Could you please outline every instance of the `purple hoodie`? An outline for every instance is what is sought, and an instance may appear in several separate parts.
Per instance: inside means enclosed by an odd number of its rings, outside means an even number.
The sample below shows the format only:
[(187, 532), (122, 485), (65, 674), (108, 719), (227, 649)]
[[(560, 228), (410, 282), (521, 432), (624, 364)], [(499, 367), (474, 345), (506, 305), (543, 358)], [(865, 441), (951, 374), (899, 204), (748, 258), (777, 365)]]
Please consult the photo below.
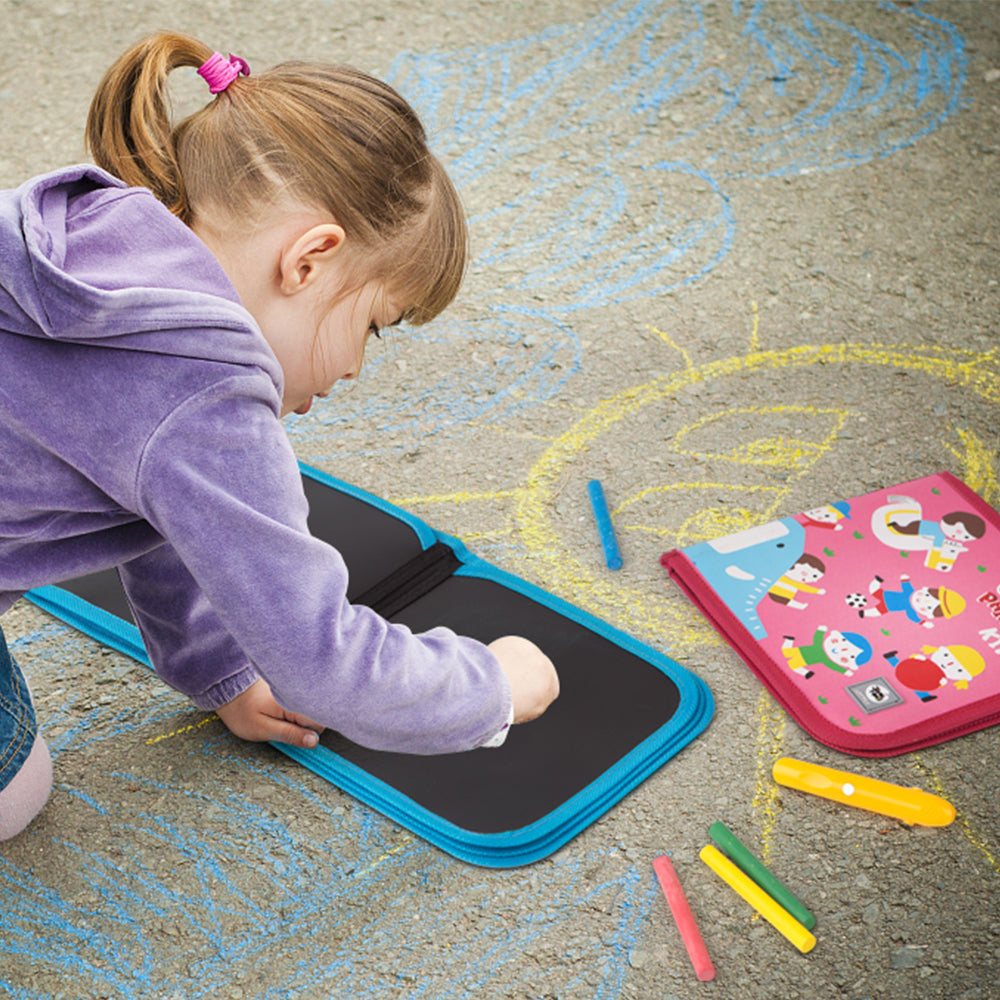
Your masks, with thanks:
[(510, 715), (511, 691), (495, 657), (484, 645), (440, 627), (418, 635), (346, 600), (347, 570), (338, 552), (307, 532), (307, 506), (295, 457), (279, 418), (283, 379), (277, 360), (208, 247), (143, 188), (130, 188), (93, 166), (77, 166), (33, 179), (15, 191), (0, 191), (0, 615), (26, 590), (117, 565), (157, 674), (204, 709), (218, 708), (264, 677), (279, 703), (371, 748), (417, 753), (454, 752), (486, 743), (503, 728)]

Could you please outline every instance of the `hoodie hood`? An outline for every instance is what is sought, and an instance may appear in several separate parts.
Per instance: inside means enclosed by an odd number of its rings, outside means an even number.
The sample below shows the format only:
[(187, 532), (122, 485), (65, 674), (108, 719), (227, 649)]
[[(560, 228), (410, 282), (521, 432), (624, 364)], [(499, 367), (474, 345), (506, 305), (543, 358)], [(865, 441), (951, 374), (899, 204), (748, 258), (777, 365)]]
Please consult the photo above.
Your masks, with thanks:
[[(93, 165), (78, 165), (34, 178), (17, 189), (0, 192), (0, 329), (26, 336), (198, 358), (257, 365), (269, 373), (280, 393), (283, 379), (277, 361), (217, 260), (204, 243), (145, 188), (132, 188)], [(210, 336), (212, 330), (231, 331), (233, 335)]]

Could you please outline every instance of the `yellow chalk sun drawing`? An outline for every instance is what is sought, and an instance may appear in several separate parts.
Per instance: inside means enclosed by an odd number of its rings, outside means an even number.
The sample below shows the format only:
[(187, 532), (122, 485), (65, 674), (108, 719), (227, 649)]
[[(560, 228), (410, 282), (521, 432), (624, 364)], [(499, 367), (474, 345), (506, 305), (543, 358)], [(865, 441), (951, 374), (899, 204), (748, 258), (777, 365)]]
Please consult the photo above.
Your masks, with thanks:
[[(731, 409), (719, 414), (711, 414), (680, 430), (669, 444), (676, 453), (701, 457), (715, 457), (747, 465), (807, 467), (829, 449), (849, 415), (849, 411), (834, 409), (818, 409), (813, 407), (784, 405), (771, 407), (744, 407)], [(768, 418), (795, 418), (799, 433), (791, 436), (779, 430), (771, 435), (756, 436), (741, 443), (735, 436), (752, 421), (755, 434), (766, 430)]]
[[(677, 547), (697, 541), (743, 530), (760, 522), (757, 504), (743, 506), (741, 502), (769, 498), (768, 508), (776, 506), (786, 491), (777, 487), (757, 486), (744, 486), (718, 482), (700, 482), (652, 487), (642, 490), (617, 506), (614, 514), (626, 524), (626, 531), (655, 535), (664, 547)], [(693, 494), (704, 495), (703, 506), (674, 523), (644, 521), (643, 508), (655, 499), (657, 509), (674, 507), (672, 494), (684, 494), (682, 501), (690, 501)], [(727, 496), (726, 506), (719, 506), (722, 496)]]

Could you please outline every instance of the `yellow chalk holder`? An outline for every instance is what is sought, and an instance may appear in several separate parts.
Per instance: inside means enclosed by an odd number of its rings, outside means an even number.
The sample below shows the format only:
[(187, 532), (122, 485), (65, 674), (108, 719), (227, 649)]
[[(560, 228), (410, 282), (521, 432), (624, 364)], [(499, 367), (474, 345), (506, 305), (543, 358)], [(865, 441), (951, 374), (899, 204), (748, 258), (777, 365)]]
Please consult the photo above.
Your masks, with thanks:
[(946, 826), (955, 819), (955, 808), (943, 798), (916, 788), (910, 788), (789, 758), (780, 758), (773, 764), (773, 777), (778, 784), (854, 807), (865, 809), (898, 819), (906, 823), (930, 826)]
[(816, 943), (816, 937), (786, 910), (776, 902), (749, 877), (712, 845), (705, 845), (699, 855), (701, 860), (802, 953), (812, 950)]

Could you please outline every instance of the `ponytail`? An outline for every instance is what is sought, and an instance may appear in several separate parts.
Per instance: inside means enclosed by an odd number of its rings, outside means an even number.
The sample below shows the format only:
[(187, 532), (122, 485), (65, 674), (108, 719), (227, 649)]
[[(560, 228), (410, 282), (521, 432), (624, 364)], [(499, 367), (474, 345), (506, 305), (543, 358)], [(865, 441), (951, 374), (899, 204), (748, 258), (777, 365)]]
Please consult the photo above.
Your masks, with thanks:
[(161, 32), (140, 41), (121, 56), (105, 74), (92, 101), (86, 125), (86, 144), (97, 164), (129, 185), (149, 188), (174, 214), (187, 221), (191, 212), (174, 142), (167, 82), (169, 71), (181, 66), (199, 67), (212, 55), (212, 50), (191, 37), (176, 33)]
[(441, 164), (428, 149), (425, 131), (413, 108), (391, 86), (349, 66), (291, 62), (232, 80), (202, 108), (173, 125), (167, 84), (170, 71), (181, 66), (203, 68), (214, 50), (188, 36), (163, 31), (137, 43), (116, 61), (102, 80), (87, 117), (87, 145), (96, 163), (129, 185), (146, 187), (187, 225), (195, 225), (201, 215), (224, 215), (244, 222), (284, 198), (328, 212), (362, 251), (371, 276), (386, 281), (411, 304), (404, 318), (413, 323), (428, 322), (454, 298), (462, 279), (467, 255), (467, 228), (460, 199)]

